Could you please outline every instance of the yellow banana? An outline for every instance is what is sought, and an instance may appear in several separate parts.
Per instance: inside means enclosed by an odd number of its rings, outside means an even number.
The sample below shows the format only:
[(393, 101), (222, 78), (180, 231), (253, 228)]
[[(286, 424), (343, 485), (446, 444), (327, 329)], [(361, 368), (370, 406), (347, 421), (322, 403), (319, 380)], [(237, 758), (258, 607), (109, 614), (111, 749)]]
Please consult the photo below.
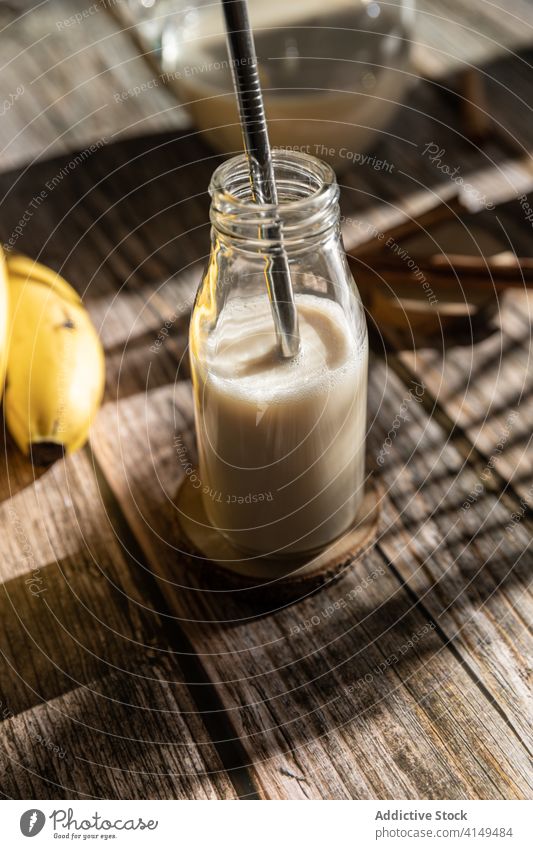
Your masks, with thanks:
[(4, 389), (5, 376), (7, 361), (8, 336), (9, 320), (9, 298), (7, 272), (5, 258), (3, 249), (0, 246), (0, 400)]
[(7, 267), (10, 278), (15, 277), (29, 279), (33, 282), (40, 283), (52, 289), (61, 297), (67, 300), (82, 306), (82, 300), (78, 294), (67, 281), (51, 269), (21, 254), (13, 253), (7, 254)]
[(78, 295), (66, 281), (54, 272), (26, 258), (15, 255), (7, 258), (10, 311), (10, 328), (4, 408), (7, 425), (19, 448), (38, 465), (52, 462), (67, 452), (73, 452), (86, 441), (91, 423), (101, 402), (104, 387), (105, 369), (103, 350), (95, 329)]

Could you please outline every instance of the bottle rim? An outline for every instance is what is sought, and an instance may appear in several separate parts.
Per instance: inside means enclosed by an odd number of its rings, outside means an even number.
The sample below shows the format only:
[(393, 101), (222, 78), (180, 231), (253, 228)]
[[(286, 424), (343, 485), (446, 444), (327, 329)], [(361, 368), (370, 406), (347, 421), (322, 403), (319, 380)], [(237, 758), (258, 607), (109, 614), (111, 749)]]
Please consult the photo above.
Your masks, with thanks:
[[(209, 193), (213, 202), (222, 211), (248, 214), (254, 212), (266, 215), (280, 212), (284, 214), (303, 212), (306, 205), (321, 203), (330, 195), (336, 201), (338, 196), (338, 185), (334, 171), (327, 163), (309, 154), (298, 151), (277, 148), (272, 150), (272, 156), (279, 201), (275, 204), (258, 203), (253, 199), (249, 173), (248, 157), (244, 153), (233, 157), (219, 165), (213, 173), (209, 187)], [(301, 196), (289, 200), (285, 199), (290, 180), (292, 189), (301, 192)], [(296, 184), (295, 177), (301, 180)]]
[(253, 196), (248, 159), (245, 153), (235, 156), (221, 164), (214, 172), (209, 187), (209, 192), (212, 200), (210, 214), (212, 224), (217, 233), (242, 244), (248, 240), (250, 249), (255, 250), (261, 245), (275, 247), (275, 240), (271, 240), (268, 225), (275, 222), (283, 227), (283, 240), (286, 245), (303, 240), (317, 239), (331, 231), (338, 222), (338, 205), (339, 189), (334, 171), (328, 164), (311, 155), (294, 150), (274, 149), (272, 155), (279, 203), (256, 203)]

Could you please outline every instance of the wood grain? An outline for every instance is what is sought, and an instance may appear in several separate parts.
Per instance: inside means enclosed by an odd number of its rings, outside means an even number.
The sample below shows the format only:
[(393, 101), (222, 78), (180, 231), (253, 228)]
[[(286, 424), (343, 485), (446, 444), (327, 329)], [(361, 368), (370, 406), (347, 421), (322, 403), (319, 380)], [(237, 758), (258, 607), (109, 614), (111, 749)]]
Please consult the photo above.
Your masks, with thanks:
[[(160, 85), (118, 104), (113, 94), (154, 78), (127, 35), (101, 11), (60, 39), (57, 23), (85, 3), (53, 3), (31, 19), (29, 49), (20, 23), (10, 27), (5, 81), (12, 90), (21, 78), (29, 84), (1, 122), (2, 168), (55, 153), (62, 156), (20, 172), (0, 175), (1, 236), (6, 241), (34, 195), (70, 161), (73, 149), (105, 137), (107, 142), (46, 196), (16, 246), (63, 272), (82, 293), (101, 334), (108, 362), (106, 398), (88, 449), (36, 479), (9, 443), (6, 449), (0, 508), (6, 530), (0, 542), (5, 583), (2, 592), (2, 734), (7, 754), (4, 793), (15, 797), (216, 798), (259, 795), (269, 798), (531, 798), (530, 715), (531, 598), (527, 588), (531, 518), (525, 513), (511, 534), (504, 529), (530, 485), (530, 464), (521, 457), (530, 439), (529, 299), (503, 300), (500, 326), (474, 347), (449, 338), (432, 350), (399, 353), (392, 335), (376, 354), (370, 372), (369, 469), (386, 486), (379, 543), (336, 585), (291, 605), (275, 605), (223, 590), (184, 566), (173, 497), (182, 473), (172, 440), (180, 432), (194, 453), (186, 351), (187, 316), (208, 247), (207, 180), (219, 158), (193, 136), (179, 137), (181, 110)], [(358, 166), (342, 176), (344, 227), (351, 244), (358, 244), (364, 224), (383, 227), (417, 214), (454, 187), (421, 151), (437, 140), (480, 192), (495, 201), (510, 199), (509, 222), (519, 217), (515, 197), (533, 186), (531, 164), (497, 134), (478, 149), (457, 124), (457, 97), (442, 85), (419, 85), (375, 150), (393, 164), (393, 175)], [(480, 41), (463, 3), (450, 6), (447, 16), (466, 18), (465, 41), (452, 49), (430, 2), (422, 25), (443, 51), (425, 50), (437, 74)], [(415, 377), (424, 388), (422, 403), (407, 401), (409, 421), (396, 431), (388, 453), (379, 454)], [(495, 92), (500, 124), (506, 118), (501, 93), (505, 79), (517, 79), (521, 64), (499, 60)], [(508, 407), (519, 403), (519, 414), (489, 476), (484, 473), (506, 420)], [(498, 37), (521, 39), (520, 27), (506, 14)], [(531, 141), (522, 117), (511, 126), (520, 143)], [(170, 132), (111, 143), (116, 134), (133, 135), (141, 130)], [(527, 253), (526, 230), (514, 227), (514, 243)], [(502, 17), (483, 4), (495, 33)], [(480, 482), (484, 485), (466, 510), (461, 508)], [(34, 561), (41, 571), (26, 583)]]
[[(67, 150), (83, 149), (93, 143), (148, 131), (155, 127), (160, 129), (183, 128), (187, 122), (181, 108), (136, 50), (129, 37), (111, 17), (103, 4), (101, 10), (86, 13), (97, 6), (81, 0), (56, 0), (39, 5), (39, 9), (20, 18), (12, 14), (3, 31), (3, 92), (15, 94), (22, 82), (24, 90), (3, 117), (0, 130), (1, 163), (4, 169), (41, 158), (53, 156)], [(78, 24), (73, 16), (84, 12), (86, 16)]]
[(531, 315), (529, 298), (512, 291), (500, 300), (500, 308), (492, 323), (492, 332), (474, 346), (465, 341), (454, 346), (446, 345), (445, 351), (429, 350), (405, 351), (401, 353), (401, 361), (419, 380), (422, 375), (426, 386), (454, 425), (463, 430), (474, 449), (482, 455), (481, 474), (494, 485), (505, 489), (504, 481), (510, 483), (518, 496), (532, 505), (531, 476), (533, 469), (531, 455)]
[[(34, 481), (33, 471), (9, 441), (5, 448), (2, 481), (3, 545), (2, 632), (2, 701), (9, 713), (5, 728), (21, 728), (18, 718), (38, 713), (47, 738), (57, 739), (58, 715), (62, 714), (60, 737), (74, 744), (79, 716), (86, 710), (103, 719), (92, 731), (91, 743), (106, 751), (106, 728), (120, 728), (126, 719), (109, 699), (130, 685), (137, 690), (132, 702), (131, 720), (155, 708), (153, 727), (157, 726), (158, 709), (168, 712), (167, 739), (173, 739), (168, 727), (187, 744), (164, 758), (155, 753), (161, 746), (160, 742), (128, 747), (122, 744), (124, 768), (144, 760), (154, 774), (151, 792), (154, 796), (234, 797), (236, 786), (245, 793), (253, 793), (240, 766), (238, 745), (213, 748), (199, 714), (219, 707), (208, 695), (210, 689), (188, 648), (166, 630), (165, 612), (158, 609), (160, 599), (142, 573), (133, 574), (135, 563), (116, 541), (115, 526), (105, 514), (115, 506), (102, 501), (89, 458), (82, 453), (52, 468)], [(65, 41), (54, 31), (55, 23), (86, 4), (47, 4), (47, 15), (31, 18), (32, 49), (17, 58), (23, 32), (22, 23), (10, 27), (7, 79), (28, 81), (24, 93), (1, 122), (9, 143), (2, 156), (3, 165), (64, 149), (63, 158), (4, 178), (3, 238), (7, 241), (35, 193), (46, 190), (46, 201), (35, 213), (16, 246), (33, 254), (49, 247), (60, 264), (72, 250), (73, 279), (83, 293), (89, 284), (86, 260), (91, 251), (90, 233), (81, 250), (75, 243), (90, 228), (87, 209), (79, 205), (78, 186), (63, 178), (57, 188), (47, 190), (46, 183), (69, 168), (72, 157), (68, 150), (115, 132), (122, 122), (115, 113), (111, 123), (95, 119), (104, 96), (147, 76), (142, 61), (100, 13), (91, 20), (92, 42), (87, 43), (87, 27), (73, 28), (68, 44), (72, 55), (59, 61)], [(2, 786), (7, 796), (103, 795), (145, 795), (139, 777), (116, 781), (120, 752), (118, 748), (112, 769), (75, 769), (67, 785), (61, 759), (46, 756), (48, 749), (28, 744), (25, 734), (11, 731), (11, 747), (18, 745), (24, 766), (11, 771)], [(134, 100), (144, 126), (150, 126), (152, 108), (168, 104), (167, 95), (155, 92), (149, 112), (144, 98)], [(76, 203), (80, 211), (75, 225), (64, 225)], [(76, 758), (87, 754), (87, 736), (81, 736)], [(110, 44), (123, 59), (109, 68)], [(151, 664), (164, 664), (165, 674), (149, 674)], [(43, 711), (42, 702), (60, 706), (60, 711)], [(113, 294), (104, 273), (99, 280)], [(167, 706), (171, 688), (174, 716)], [(30, 786), (32, 752), (36, 766)], [(230, 779), (219, 758), (233, 771)], [(215, 722), (221, 735), (226, 725)], [(191, 763), (198, 775), (189, 775)]]
[[(125, 161), (122, 148), (108, 150), (72, 179), (69, 191), (52, 197), (41, 230), (31, 229), (35, 244), (59, 260), (57, 237), (47, 244), (47, 233), (76, 194), (90, 182), (96, 187), (68, 217), (73, 236), (60, 247), (67, 255), (67, 270), (81, 288), (90, 283), (86, 299), (98, 322), (112, 363), (107, 403), (98, 420), (94, 438), (94, 453), (143, 549), (147, 566), (163, 579), (163, 591), (221, 695), (223, 705), (246, 746), (255, 779), (265, 795), (329, 797), (427, 795), (433, 783), (437, 796), (527, 796), (527, 757), (521, 737), (525, 717), (524, 688), (516, 685), (524, 671), (517, 657), (512, 670), (513, 687), (506, 699), (497, 691), (508, 671), (509, 655), (486, 654), (486, 646), (462, 642), (451, 615), (420, 644), (428, 649), (409, 668), (407, 685), (403, 669), (409, 658), (377, 675), (371, 673), (428, 622), (429, 614), (411, 610), (416, 599), (400, 583), (401, 568), (412, 568), (412, 536), (422, 516), (416, 505), (403, 521), (364, 564), (370, 572), (393, 565), (398, 575), (387, 573), (339, 616), (321, 618), (318, 628), (305, 629), (288, 639), (294, 626), (311, 619), (317, 608), (317, 598), (268, 616), (246, 609), (245, 599), (209, 595), (180, 567), (178, 528), (171, 501), (181, 473), (174, 454), (173, 438), (178, 427), (191, 435), (190, 395), (179, 360), (185, 350), (186, 314), (193, 280), (165, 271), (183, 240), (181, 233), (167, 244), (166, 232), (176, 229), (170, 219), (161, 231), (149, 211), (164, 208), (168, 166), (161, 157), (165, 148), (183, 164), (188, 150), (177, 139), (162, 146), (153, 139), (128, 142), (126, 161), (137, 158), (147, 183), (140, 202), (135, 204), (129, 189), (134, 179), (125, 167), (113, 175), (113, 161)], [(187, 200), (197, 179), (194, 165), (184, 171), (179, 210), (196, 229), (186, 243), (183, 265), (198, 268), (205, 250), (205, 198)], [(380, 426), (389, 428), (403, 397), (397, 377), (382, 375), (375, 365), (375, 388), (386, 378), (389, 401)], [(321, 610), (351, 594), (369, 572), (353, 573), (338, 588), (318, 597)], [(180, 314), (160, 348), (150, 351), (161, 327), (176, 311)], [(417, 570), (414, 592), (423, 598), (436, 579), (426, 580), (427, 570)], [(410, 552), (396, 562), (394, 534), (410, 540)], [(418, 740), (408, 755), (410, 769), (398, 758), (407, 738)], [(115, 223), (126, 238), (110, 250), (108, 236)], [(495, 636), (487, 620), (502, 613), (480, 613), (482, 635)], [(401, 486), (386, 510), (390, 518), (403, 498)], [(470, 599), (461, 599), (463, 623), (472, 615)], [(437, 573), (442, 555), (434, 546), (428, 551)], [(442, 727), (447, 705), (453, 703), (455, 720)], [(144, 263), (148, 244), (157, 255), (157, 263)], [(244, 618), (245, 623), (222, 627), (217, 621)], [(418, 484), (420, 469), (413, 464), (410, 487)], [(435, 601), (431, 614), (437, 622), (443, 608)], [(138, 268), (123, 284), (122, 268)], [(439, 532), (432, 524), (424, 532), (431, 541)], [(355, 681), (355, 705), (345, 696)], [(358, 684), (370, 670), (372, 687)], [(515, 618), (514, 632), (521, 642), (525, 639)], [(455, 638), (459, 648), (444, 648), (448, 638)], [(365, 625), (354, 636), (352, 625), (363, 620)], [(475, 480), (470, 470), (461, 493)], [(493, 759), (494, 736), (502, 747)], [(373, 774), (357, 765), (376, 764)], [(436, 440), (445, 441), (445, 431), (439, 430)], [(121, 217), (127, 197), (127, 221)], [(71, 244), (76, 244), (76, 262), (71, 254)], [(447, 469), (437, 464), (437, 478)], [(80, 279), (81, 258), (86, 276)], [(479, 566), (477, 550), (470, 555)]]
[(414, 57), (418, 68), (426, 74), (439, 77), (455, 69), (473, 65), (482, 65), (501, 56), (506, 56), (528, 43), (528, 26), (530, 11), (527, 0), (517, 0), (505, 7), (482, 1), (467, 5), (457, 0), (448, 0), (445, 7), (436, 0), (418, 0)]
[[(94, 449), (161, 583), (162, 589), (204, 661), (246, 745), (259, 782), (268, 796), (357, 797), (412, 797), (433, 795), (442, 797), (528, 795), (528, 754), (496, 707), (486, 699), (463, 666), (467, 663), (448, 651), (440, 634), (430, 629), (412, 654), (403, 654), (397, 663), (391, 661), (382, 675), (371, 672), (396, 654), (408, 638), (428, 627), (428, 620), (375, 549), (340, 582), (316, 597), (301, 600), (296, 607), (257, 609), (246, 604), (246, 593), (213, 593), (180, 565), (179, 523), (171, 499), (182, 472), (175, 456), (173, 441), (176, 431), (182, 434), (191, 428), (190, 391), (185, 384), (127, 398), (116, 407), (103, 409), (94, 436)], [(487, 735), (487, 723), (503, 746), (494, 761), (494, 735)], [(332, 614), (318, 615), (319, 623), (306, 627), (314, 615), (331, 607)], [(140, 457), (151, 457), (151, 468), (139, 471)], [(358, 591), (373, 571), (379, 577)], [(135, 425), (143, 415), (145, 428)]]
[(235, 790), (205, 735), (198, 735), (197, 717), (182, 695), (180, 684), (175, 680), (175, 665), (155, 653), (136, 666), (135, 675), (125, 676), (113, 671), (18, 715), (5, 719), (0, 730), (2, 745), (2, 795), (15, 798), (90, 798), (119, 799), (128, 798), (235, 799)]
[[(131, 765), (137, 757), (159, 765), (160, 782), (154, 777), (151, 793), (157, 795), (187, 794), (192, 780), (190, 763), (206, 764), (192, 782), (207, 796), (234, 795), (231, 783), (209, 741), (180, 666), (180, 646), (169, 641), (158, 607), (158, 600), (141, 570), (135, 568), (115, 536), (115, 528), (87, 457), (83, 452), (52, 467), (32, 483), (32, 469), (10, 442), (4, 449), (3, 491), (0, 513), (4, 530), (0, 542), (3, 582), (0, 595), (2, 717), (9, 726), (24, 727), (14, 719), (35, 714), (43, 736), (76, 753), (78, 759), (101, 747), (103, 753), (110, 728), (141, 727), (144, 714), (151, 714), (152, 728), (161, 709), (175, 736), (185, 742), (167, 762), (148, 750), (157, 750), (161, 743), (148, 741), (142, 754), (131, 744)], [(45, 749), (31, 744), (23, 733), (20, 738), (22, 762), (13, 753), (18, 734), (12, 731), (8, 757), (25, 765), (32, 751), (40, 754), (33, 774), (34, 788), (42, 778), (39, 790), (26, 796), (56, 798), (65, 779), (61, 758), (45, 757)], [(101, 776), (80, 770), (70, 775), (64, 790), (67, 798), (73, 793), (94, 795), (90, 786), (104, 788), (110, 775), (104, 766)], [(17, 796), (25, 782), (23, 765), (3, 776), (2, 787), (5, 794)], [(90, 714), (85, 735), (80, 732), (86, 710)], [(143, 795), (139, 785), (131, 784), (129, 792)], [(181, 755), (185, 755), (182, 770), (178, 767)], [(42, 703), (51, 703), (48, 711), (42, 710)], [(127, 771), (129, 760), (124, 757), (123, 767)], [(12, 495), (8, 498), (7, 481)]]

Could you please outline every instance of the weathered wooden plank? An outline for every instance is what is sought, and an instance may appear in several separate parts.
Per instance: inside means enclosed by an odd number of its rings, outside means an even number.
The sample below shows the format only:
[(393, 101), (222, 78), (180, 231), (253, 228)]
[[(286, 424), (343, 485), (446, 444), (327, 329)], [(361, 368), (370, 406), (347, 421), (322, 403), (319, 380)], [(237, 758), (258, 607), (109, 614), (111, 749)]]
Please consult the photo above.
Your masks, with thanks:
[(401, 360), (418, 379), (423, 379), (428, 389), (455, 426), (459, 426), (483, 457), (480, 485), (503, 479), (510, 482), (518, 495), (531, 505), (533, 496), (531, 489), (533, 468), (531, 454), (532, 399), (531, 394), (532, 373), (530, 360), (531, 312), (530, 301), (526, 296), (510, 292), (501, 299), (499, 312), (492, 321), (492, 333), (474, 345), (454, 343), (447, 339), (445, 351), (421, 349), (401, 352)]
[(415, 45), (414, 56), (416, 63), (424, 72), (439, 76), (469, 64), (484, 64), (503, 54), (508, 54), (529, 43), (530, 16), (531, 12), (526, 0), (515, 0), (504, 7), (483, 1), (466, 4), (456, 0), (447, 0), (445, 7), (437, 0), (418, 0), (416, 24), (414, 36)]
[(529, 550), (531, 527), (529, 519), (513, 533), (505, 532), (517, 499), (501, 495), (498, 487), (488, 480), (479, 493), (481, 464), (474, 468), (464, 459), (465, 445), (453, 438), (424, 407), (432, 406), (432, 398), (424, 399), (425, 390), (413, 382), (409, 391), (404, 390), (393, 369), (380, 368), (371, 384), (371, 404), (379, 406), (379, 414), (374, 420), (370, 440), (378, 472), (389, 494), (383, 505), (386, 528), (378, 541), (381, 549), (491, 694), (500, 705), (527, 746), (532, 747), (530, 715), (532, 707), (531, 675), (528, 660), (533, 649), (533, 642), (529, 626), (533, 604), (530, 583), (531, 554)]
[(235, 798), (234, 789), (205, 734), (198, 738), (198, 722), (191, 703), (184, 701), (174, 664), (154, 651), (151, 657), (146, 657), (136, 666), (135, 675), (126, 676), (114, 671), (23, 713), (11, 717), (8, 699), (2, 706), (4, 721), (0, 729), (2, 777), (2, 793), (13, 798), (181, 798)]
[[(125, 135), (159, 129), (182, 128), (186, 122), (183, 111), (169, 91), (154, 76), (154, 72), (136, 50), (129, 37), (106, 11), (104, 3), (98, 11), (96, 3), (88, 4), (83, 0), (56, 0), (45, 4), (20, 19), (13, 16), (3, 32), (2, 76), (4, 93), (12, 96), (13, 103), (3, 116), (0, 131), (1, 160), (3, 168), (40, 158), (56, 155), (64, 150), (83, 149), (91, 144)], [(75, 17), (86, 12), (82, 19)]]
[[(31, 466), (10, 442), (2, 448), (3, 458), (0, 553), (2, 580), (0, 610), (2, 719), (25, 713), (27, 717), (45, 701), (69, 699), (72, 692), (91, 693), (93, 713), (107, 716), (101, 731), (105, 735), (115, 697), (121, 703), (120, 691), (133, 690), (127, 702), (139, 717), (167, 701), (170, 681), (175, 706), (172, 721), (177, 737), (196, 739), (215, 772), (223, 768), (211, 745), (179, 664), (180, 647), (168, 641), (149, 581), (141, 570), (134, 571), (125, 559), (109, 516), (110, 504), (104, 504), (88, 459), (83, 452), (54, 466), (34, 481)], [(232, 794), (227, 774), (214, 781), (207, 770), (194, 780), (204, 784), (205, 795)], [(187, 782), (182, 786), (174, 764), (170, 774), (162, 779), (164, 789), (153, 791), (166, 793), (174, 780), (176, 794), (187, 794)], [(42, 764), (44, 779), (54, 781), (58, 760), (53, 758)], [(73, 726), (68, 731), (68, 710), (62, 718), (62, 732), (74, 739), (78, 730)], [(56, 735), (53, 710), (45, 733), (48, 737)], [(80, 792), (91, 794), (89, 774)], [(105, 777), (97, 784), (105, 795)], [(96, 734), (91, 743), (105, 748), (105, 742), (96, 742)], [(157, 674), (158, 665), (166, 670), (165, 675)], [(117, 689), (113, 696), (110, 680)]]

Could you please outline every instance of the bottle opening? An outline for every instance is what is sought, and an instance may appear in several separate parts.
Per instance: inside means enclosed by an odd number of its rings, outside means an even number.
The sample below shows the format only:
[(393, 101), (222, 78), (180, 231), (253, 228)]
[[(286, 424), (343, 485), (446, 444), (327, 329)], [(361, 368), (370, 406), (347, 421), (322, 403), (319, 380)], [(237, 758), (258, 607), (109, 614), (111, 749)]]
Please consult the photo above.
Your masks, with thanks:
[(328, 164), (310, 155), (294, 151), (275, 149), (272, 153), (278, 200), (278, 204), (260, 204), (255, 202), (252, 188), (248, 159), (244, 153), (221, 164), (214, 172), (209, 189), (212, 200), (211, 211), (211, 221), (217, 231), (234, 239), (264, 244), (271, 240), (262, 237), (267, 231), (268, 225), (274, 222), (282, 223), (284, 243), (307, 237), (314, 238), (337, 224), (338, 216), (338, 202), (339, 190), (334, 172)]

